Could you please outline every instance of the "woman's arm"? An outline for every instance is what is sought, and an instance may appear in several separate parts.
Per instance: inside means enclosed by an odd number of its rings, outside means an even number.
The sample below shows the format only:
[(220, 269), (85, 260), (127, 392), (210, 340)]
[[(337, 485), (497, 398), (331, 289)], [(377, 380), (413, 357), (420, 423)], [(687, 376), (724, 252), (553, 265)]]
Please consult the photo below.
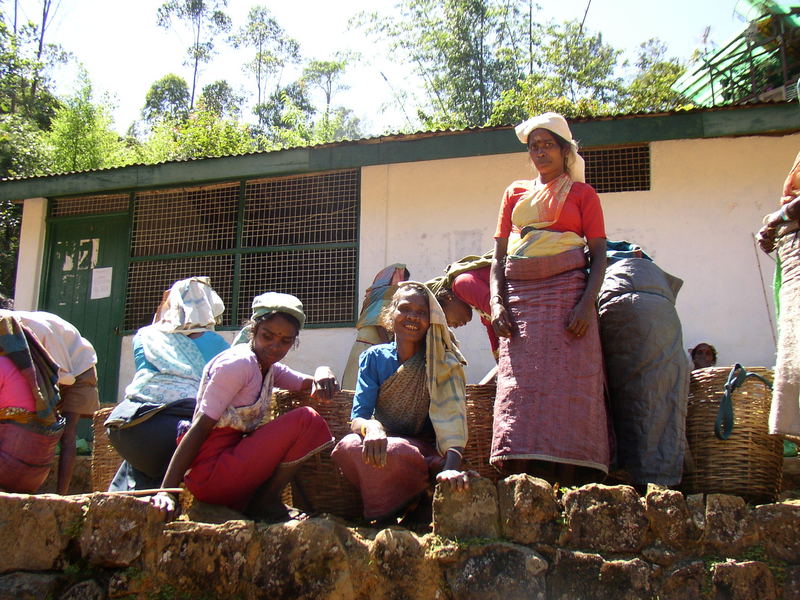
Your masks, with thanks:
[(309, 391), (311, 396), (326, 401), (331, 400), (335, 394), (339, 391), (339, 384), (331, 368), (327, 366), (319, 366), (315, 371), (314, 375), (305, 375), (301, 385), (300, 390)]
[(461, 468), (463, 453), (463, 448), (459, 447), (450, 447), (445, 454), (445, 464), (442, 470), (436, 476), (436, 481), (455, 491), (460, 491), (468, 489), (470, 477), (478, 475), (472, 471), (462, 471)]
[(567, 326), (568, 330), (578, 337), (584, 336), (592, 319), (592, 315), (596, 310), (595, 304), (604, 279), (607, 261), (606, 254), (606, 238), (592, 238), (587, 241), (590, 258), (590, 272), (583, 295), (571, 312)]
[(764, 218), (764, 225), (759, 231), (757, 235), (757, 240), (761, 249), (767, 253), (771, 252), (775, 246), (775, 238), (777, 231), (777, 227), (784, 222), (796, 220), (800, 217), (800, 195), (782, 206), (781, 209), (769, 214)]
[[(202, 413), (198, 413), (189, 429), (182, 439), (171, 459), (162, 483), (163, 488), (176, 488), (183, 480), (184, 476), (199, 452), (200, 448), (218, 421)], [(150, 500), (153, 504), (167, 513), (168, 519), (175, 518), (177, 506), (175, 498), (167, 492), (160, 492)]]
[(514, 329), (513, 319), (506, 308), (506, 284), (504, 268), (507, 255), (508, 238), (495, 238), (494, 252), (490, 272), (490, 302), (492, 325), (496, 334), (502, 337), (512, 337)]

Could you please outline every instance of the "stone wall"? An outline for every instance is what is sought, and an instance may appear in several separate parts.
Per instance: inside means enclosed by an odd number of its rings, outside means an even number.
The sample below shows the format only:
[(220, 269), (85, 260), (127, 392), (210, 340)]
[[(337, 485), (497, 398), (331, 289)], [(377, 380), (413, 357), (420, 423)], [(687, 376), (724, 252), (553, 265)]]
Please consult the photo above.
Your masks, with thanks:
[(103, 493), (74, 496), (0, 494), (0, 600), (53, 599), (285, 599), (517, 599), (590, 600), (617, 599), (800, 599), (800, 500), (750, 507), (740, 497), (717, 495), (683, 497), (682, 493), (654, 487), (642, 498), (631, 487), (591, 485), (556, 493), (545, 481), (518, 474), (493, 485), (488, 479), (475, 480), (465, 493), (435, 493), (433, 532), (422, 535), (397, 527), (380, 530), (353, 526), (333, 517), (270, 525), (239, 519), (227, 520), (226, 510), (207, 513), (203, 523), (197, 506), (180, 520), (164, 524), (161, 515), (142, 498)]

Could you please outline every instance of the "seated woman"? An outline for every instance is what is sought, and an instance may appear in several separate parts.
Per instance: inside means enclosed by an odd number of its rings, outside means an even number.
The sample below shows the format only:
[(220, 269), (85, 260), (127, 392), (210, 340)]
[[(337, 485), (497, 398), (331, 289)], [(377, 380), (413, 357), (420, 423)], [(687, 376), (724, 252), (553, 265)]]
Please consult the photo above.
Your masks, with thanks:
[(57, 410), (59, 395), (57, 386), (58, 368), (33, 334), (22, 326), (19, 320), (8, 311), (1, 311), (0, 316), (0, 491), (20, 493), (34, 493), (46, 479), (55, 458), (55, 451), (64, 429), (64, 422)]
[(156, 488), (160, 483), (175, 449), (178, 423), (194, 415), (195, 399), (203, 370), (209, 360), (230, 346), (214, 329), (224, 310), (223, 302), (212, 288), (208, 277), (194, 277), (175, 282), (167, 292), (154, 317), (153, 324), (140, 329), (133, 338), (133, 349), (136, 371), (132, 383), (125, 389), (125, 397), (114, 409), (105, 424), (108, 428), (109, 440), (124, 459), (110, 486), (111, 491), (139, 490)]
[(556, 113), (546, 113), (516, 126), (517, 138), (526, 145), (536, 175), (534, 179), (514, 181), (505, 191), (499, 212), (491, 274), (492, 323), (501, 340), (499, 351), (497, 390), (494, 411), (491, 463), (505, 472), (528, 472), (564, 484), (582, 483), (605, 477), (610, 461), (609, 423), (604, 396), (604, 378), (596, 306), (606, 267), (606, 245), (603, 215), (598, 194), (584, 182), (584, 165), (565, 119)]
[[(332, 398), (338, 387), (330, 367), (318, 367), (313, 377), (293, 370), (279, 362), (296, 343), (298, 334), (305, 321), (302, 302), (288, 294), (270, 292), (254, 298), (252, 318), (247, 330), (252, 335), (248, 344), (237, 344), (214, 358), (204, 370), (193, 421), (180, 442), (167, 470), (162, 488), (174, 488), (184, 480), (186, 487), (199, 501), (230, 507), (252, 517), (272, 521), (289, 519), (290, 512), (280, 499), (281, 491), (308, 458), (333, 444), (332, 436), (323, 418), (310, 407), (300, 407), (270, 421), (273, 386), (289, 390), (311, 390), (311, 394), (324, 400)], [(152, 498), (155, 505), (173, 515), (176, 509), (175, 498), (167, 492), (161, 492)]]
[(402, 282), (382, 316), (383, 327), (394, 334), (394, 342), (374, 346), (362, 353), (352, 412), (352, 433), (344, 437), (334, 449), (332, 456), (347, 478), (361, 491), (365, 519), (381, 521), (393, 518), (414, 504), (420, 495), (429, 488), (431, 475), (438, 481), (459, 490), (467, 488), (470, 474), (461, 471), (462, 452), (467, 441), (464, 360), (451, 338), (442, 310), (432, 293), (420, 282)]

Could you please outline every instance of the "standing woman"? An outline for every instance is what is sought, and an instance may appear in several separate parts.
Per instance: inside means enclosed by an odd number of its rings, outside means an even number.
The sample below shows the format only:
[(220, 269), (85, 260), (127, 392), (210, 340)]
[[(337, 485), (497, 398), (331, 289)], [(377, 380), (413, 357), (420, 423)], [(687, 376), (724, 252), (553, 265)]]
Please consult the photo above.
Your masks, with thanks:
[(214, 329), (224, 310), (223, 302), (212, 288), (208, 277), (194, 277), (176, 281), (166, 293), (154, 316), (153, 324), (139, 329), (133, 339), (133, 352), (136, 370), (133, 380), (126, 388), (124, 398), (114, 409), (105, 423), (111, 443), (124, 459), (110, 486), (111, 491), (139, 490), (156, 488), (160, 484), (176, 446), (177, 426), (183, 419), (190, 419), (194, 412), (195, 399), (204, 367), (209, 360), (230, 346)]
[[(298, 334), (305, 321), (302, 302), (292, 295), (270, 292), (254, 298), (251, 320), (246, 329), (250, 338), (247, 344), (237, 344), (214, 358), (203, 372), (193, 421), (179, 443), (167, 470), (162, 487), (174, 488), (184, 481), (190, 492), (200, 501), (234, 508), (251, 517), (273, 521), (286, 520), (292, 516), (280, 498), (281, 491), (308, 458), (333, 444), (332, 436), (323, 418), (311, 407), (299, 407), (270, 421), (273, 386), (293, 391), (307, 390), (324, 400), (330, 400), (339, 387), (330, 367), (318, 367), (314, 376), (297, 372), (279, 362), (296, 343)], [(176, 508), (175, 498), (165, 491), (152, 498), (154, 504), (172, 516)]]
[(564, 484), (582, 483), (605, 476), (610, 460), (608, 420), (603, 391), (603, 368), (596, 309), (596, 302), (606, 269), (606, 242), (602, 209), (596, 191), (584, 182), (584, 165), (565, 119), (557, 113), (545, 113), (516, 126), (516, 135), (526, 145), (537, 176), (531, 180), (515, 181), (506, 189), (499, 212), (491, 274), (491, 317), (496, 333), (501, 337), (494, 417), (491, 463), (507, 473), (527, 472)]

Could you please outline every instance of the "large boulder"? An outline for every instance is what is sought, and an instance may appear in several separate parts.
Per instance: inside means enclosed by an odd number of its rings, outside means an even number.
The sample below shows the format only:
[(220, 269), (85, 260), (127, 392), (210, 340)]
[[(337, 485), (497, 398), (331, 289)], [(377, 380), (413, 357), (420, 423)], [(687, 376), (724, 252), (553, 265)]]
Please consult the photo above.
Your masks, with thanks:
[(89, 496), (86, 518), (79, 539), (82, 557), (92, 564), (105, 567), (127, 567), (141, 557), (144, 547), (157, 541), (164, 522), (164, 514), (145, 499), (126, 495), (118, 495), (106, 493), (96, 493)]
[(696, 600), (703, 597), (703, 592), (707, 576), (705, 564), (701, 561), (695, 561), (688, 564), (677, 567), (666, 574), (662, 579), (660, 590), (658, 596), (659, 600)]
[(645, 499), (646, 514), (652, 531), (656, 538), (664, 545), (675, 550), (688, 552), (694, 549), (700, 537), (700, 531), (695, 524), (684, 497), (680, 492), (657, 486), (649, 486)]
[(433, 500), (433, 534), (453, 539), (481, 538), (498, 538), (500, 533), (497, 491), (494, 483), (486, 478), (471, 479), (469, 489), (461, 491), (454, 491), (437, 484)]
[(547, 481), (524, 474), (510, 475), (498, 483), (497, 489), (501, 528), (503, 537), (519, 544), (554, 544), (560, 536), (562, 511), (552, 487)]
[(720, 600), (775, 600), (779, 597), (777, 588), (772, 573), (766, 564), (756, 561), (739, 562), (729, 561), (713, 565), (712, 580), (715, 590), (716, 598)]
[(62, 554), (67, 547), (69, 541), (80, 533), (83, 523), (85, 503), (83, 498), (52, 495), (32, 495), (0, 493), (0, 544), (0, 574), (18, 570), (37, 571), (58, 568), (63, 562)]
[(38, 573), (16, 572), (0, 576), (0, 600), (40, 600), (48, 598), (54, 598), (58, 589), (64, 585), (66, 579), (61, 573)]
[(600, 555), (581, 552), (573, 552), (566, 550), (556, 549), (552, 570), (548, 578), (548, 598), (555, 600), (599, 600), (605, 597), (600, 577), (601, 570), (605, 561)]
[(800, 501), (796, 500), (764, 505), (756, 507), (752, 512), (752, 516), (758, 530), (760, 540), (769, 556), (781, 560), (795, 564), (800, 563)]
[(320, 600), (348, 600), (356, 597), (354, 586), (358, 586), (366, 566), (362, 562), (357, 570), (351, 571), (348, 550), (353, 545), (352, 534), (347, 528), (331, 520), (316, 518), (299, 522), (295, 521), (258, 528), (256, 555), (249, 558), (255, 566), (254, 584), (260, 598), (312, 598)]
[(746, 548), (756, 544), (758, 540), (758, 533), (745, 501), (739, 496), (720, 494), (709, 494), (706, 501), (705, 522), (705, 528), (702, 540), (706, 553), (729, 557), (739, 556)]
[[(442, 584), (441, 573), (435, 560), (427, 560), (424, 543), (412, 532), (398, 528), (380, 530), (369, 548), (369, 558), (380, 579), (380, 589), (371, 589), (367, 597), (391, 597), (395, 596), (410, 599), (428, 600), (435, 597)], [(355, 576), (361, 581), (361, 573)]]
[(521, 598), (536, 600), (546, 600), (546, 588), (545, 573), (549, 565), (540, 555), (526, 547), (503, 542), (494, 542), (483, 545), (465, 547), (459, 554), (458, 559), (445, 570), (446, 579), (453, 597), (458, 600), (507, 600)]
[(783, 592), (783, 600), (800, 600), (800, 566), (794, 566), (785, 569), (784, 575)]
[(567, 525), (566, 540), (571, 547), (614, 553), (635, 553), (645, 546), (649, 537), (649, 525), (643, 502), (635, 490), (629, 486), (607, 486), (596, 484), (591, 484), (567, 492), (562, 499), (564, 505)]

